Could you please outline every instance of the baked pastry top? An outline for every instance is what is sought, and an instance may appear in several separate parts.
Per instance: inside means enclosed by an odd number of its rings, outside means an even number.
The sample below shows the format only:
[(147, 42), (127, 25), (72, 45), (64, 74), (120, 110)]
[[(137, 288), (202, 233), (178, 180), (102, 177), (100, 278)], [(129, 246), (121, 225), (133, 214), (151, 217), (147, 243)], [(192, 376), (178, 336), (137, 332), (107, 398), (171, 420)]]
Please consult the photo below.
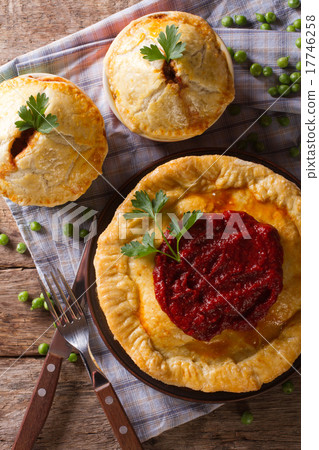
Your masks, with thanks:
[[(132, 131), (154, 140), (170, 141), (187, 139), (202, 133), (217, 120), (227, 106), (234, 98), (234, 87), (232, 62), (226, 47), (219, 37), (203, 18), (176, 10), (148, 15), (133, 21), (120, 32), (108, 50), (104, 62), (104, 82), (111, 108), (118, 118)], [(164, 60), (148, 61), (140, 52), (141, 48), (153, 44), (158, 45), (157, 39), (161, 31), (165, 32), (167, 26), (176, 25), (181, 36), (180, 40), (186, 44), (186, 48), (181, 59), (171, 60), (168, 65)]]
[[(53, 206), (77, 199), (88, 189), (92, 182), (102, 172), (102, 165), (108, 149), (103, 119), (98, 109), (91, 99), (73, 83), (61, 77), (49, 74), (29, 74), (5, 81), (0, 84), (0, 193), (20, 205), (28, 205)], [(15, 122), (19, 120), (18, 111), (23, 106), (32, 94), (35, 98), (38, 93), (45, 93), (49, 100), (49, 104), (45, 114), (56, 114), (59, 125), (48, 134), (43, 134), (32, 129), (22, 132), (16, 127)]]
[[(204, 156), (193, 156), (177, 159), (160, 166), (142, 179), (117, 210), (112, 221), (99, 238), (94, 263), (96, 271), (98, 299), (112, 333), (125, 350), (139, 367), (153, 377), (166, 383), (209, 392), (219, 391), (242, 392), (258, 390), (263, 383), (269, 382), (286, 371), (299, 355), (300, 349), (300, 191), (294, 184), (264, 166), (227, 156), (208, 155)], [(283, 287), (277, 299), (262, 319), (258, 321), (256, 328), (241, 330), (225, 329), (208, 341), (198, 340), (178, 328), (161, 308), (155, 296), (153, 276), (154, 264), (154, 255), (134, 259), (121, 254), (121, 246), (133, 240), (140, 240), (147, 230), (151, 233), (156, 230), (152, 221), (142, 226), (141, 219), (125, 220), (122, 213), (132, 212), (132, 201), (135, 191), (145, 190), (152, 199), (159, 190), (163, 190), (169, 198), (163, 212), (175, 213), (179, 218), (187, 211), (198, 210), (207, 213), (220, 213), (227, 210), (246, 212), (259, 222), (271, 225), (278, 231), (283, 252)], [(170, 219), (164, 213), (162, 228), (166, 229)], [(159, 238), (157, 246), (162, 244)]]

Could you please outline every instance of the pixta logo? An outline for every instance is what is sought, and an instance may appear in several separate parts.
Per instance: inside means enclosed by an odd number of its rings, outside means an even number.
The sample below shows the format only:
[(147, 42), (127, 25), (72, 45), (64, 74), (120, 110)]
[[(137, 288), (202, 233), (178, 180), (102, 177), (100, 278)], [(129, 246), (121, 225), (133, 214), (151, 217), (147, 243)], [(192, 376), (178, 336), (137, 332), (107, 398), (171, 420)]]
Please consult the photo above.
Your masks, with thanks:
[[(79, 249), (81, 245), (81, 241), (85, 243), (97, 234), (97, 222), (96, 217), (97, 211), (84, 206), (80, 206), (73, 202), (72, 202), (53, 214), (52, 219), (52, 237), (55, 242), (61, 242), (69, 240), (72, 247)], [(82, 228), (88, 230), (88, 234), (81, 239), (80, 232)], [(68, 238), (72, 237), (72, 241)], [(66, 229), (69, 232), (65, 232)]]

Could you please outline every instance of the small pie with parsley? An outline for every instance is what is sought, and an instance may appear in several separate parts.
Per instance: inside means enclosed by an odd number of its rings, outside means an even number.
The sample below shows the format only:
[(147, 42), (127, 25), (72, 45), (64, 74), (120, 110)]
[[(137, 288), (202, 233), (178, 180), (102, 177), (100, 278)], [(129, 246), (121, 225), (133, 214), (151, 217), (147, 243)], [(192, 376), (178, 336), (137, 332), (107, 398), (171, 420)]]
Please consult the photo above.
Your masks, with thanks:
[[(94, 263), (96, 271), (98, 299), (112, 333), (135, 363), (145, 372), (164, 383), (208, 392), (225, 391), (238, 393), (258, 390), (263, 384), (271, 381), (289, 369), (300, 353), (300, 191), (294, 184), (264, 166), (232, 157), (213, 155), (185, 157), (168, 162), (146, 175), (118, 208), (112, 221), (99, 238)], [(156, 227), (157, 216), (154, 212), (161, 212), (161, 223)], [(133, 216), (142, 211), (140, 218)]]

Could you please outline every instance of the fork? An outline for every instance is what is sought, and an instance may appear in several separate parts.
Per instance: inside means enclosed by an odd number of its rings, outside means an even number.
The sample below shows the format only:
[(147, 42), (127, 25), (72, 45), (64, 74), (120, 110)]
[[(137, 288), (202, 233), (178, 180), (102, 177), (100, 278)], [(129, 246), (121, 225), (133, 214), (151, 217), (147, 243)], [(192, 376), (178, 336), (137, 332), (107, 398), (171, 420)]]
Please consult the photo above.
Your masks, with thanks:
[(41, 281), (46, 302), (60, 333), (69, 344), (78, 350), (89, 374), (96, 394), (113, 430), (114, 434), (123, 450), (142, 450), (142, 447), (133, 427), (130, 422), (110, 382), (98, 367), (91, 355), (89, 344), (89, 330), (85, 315), (74, 294), (61, 272), (57, 269), (60, 278), (68, 294), (70, 303), (55, 275), (51, 272), (51, 277), (57, 290), (65, 305), (64, 309), (48, 277), (45, 274), (45, 280), (53, 297), (54, 303), (47, 294), (47, 290)]

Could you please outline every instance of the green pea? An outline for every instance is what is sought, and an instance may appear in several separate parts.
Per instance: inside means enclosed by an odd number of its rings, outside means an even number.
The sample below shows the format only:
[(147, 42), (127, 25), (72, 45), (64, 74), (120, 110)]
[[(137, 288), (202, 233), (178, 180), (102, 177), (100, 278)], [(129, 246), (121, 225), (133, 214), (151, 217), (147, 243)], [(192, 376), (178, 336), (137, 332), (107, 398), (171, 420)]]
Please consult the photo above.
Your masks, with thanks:
[(299, 81), (300, 83), (301, 79), (301, 73), (299, 72), (294, 72), (290, 74), (290, 79), (292, 83), (297, 82), (295, 81)]
[(296, 19), (293, 23), (293, 25), (295, 28), (300, 30), (301, 28), (301, 19)]
[(69, 361), (73, 363), (75, 363), (77, 360), (78, 359), (77, 354), (72, 352), (72, 354), (71, 352), (68, 358), (68, 362)]
[(271, 30), (271, 28), (270, 24), (266, 23), (262, 23), (260, 27), (261, 30)]
[(274, 87), (270, 87), (268, 90), (268, 93), (273, 97), (277, 97), (279, 93), (278, 94), (278, 90), (277, 87), (273, 86)]
[(272, 23), (276, 21), (276, 17), (275, 13), (271, 12), (267, 12), (265, 15), (265, 20), (266, 18), (267, 23)]
[(38, 347), (38, 353), (41, 355), (46, 355), (48, 352), (49, 348), (49, 344), (45, 343), (41, 343)]
[(247, 141), (245, 140), (239, 140), (236, 144), (236, 148), (239, 150), (245, 150), (247, 147)]
[(34, 221), (30, 223), (30, 229), (33, 231), (39, 231), (41, 230), (41, 226), (38, 222)]
[(252, 142), (253, 143), (258, 141), (258, 134), (256, 132), (252, 132), (247, 135), (246, 139), (248, 142)]
[(293, 25), (289, 25), (286, 29), (287, 32), (295, 32), (296, 30), (294, 26)]
[(31, 310), (38, 309), (42, 308), (44, 305), (44, 299), (40, 297), (38, 297), (34, 299), (33, 298), (32, 303)]
[(299, 7), (300, 5), (300, 1), (298, 0), (288, 0), (288, 6), (291, 8), (295, 9)]
[(286, 394), (291, 394), (294, 390), (294, 385), (292, 381), (285, 381), (287, 382), (283, 383), (282, 388), (283, 392)]
[(291, 57), (287, 56), (289, 57), (282, 57), (277, 60), (277, 65), (281, 68), (285, 68), (287, 67), (289, 63), (289, 58)]
[(301, 38), (298, 38), (295, 42), (296, 47), (300, 49), (301, 47)]
[(85, 229), (80, 229), (79, 233), (79, 237), (83, 239), (89, 234), (89, 231)]
[(238, 51), (234, 54), (234, 60), (238, 63), (244, 63), (247, 59), (247, 55), (245, 51), (240, 50)]
[(290, 124), (290, 120), (289, 117), (285, 116), (280, 116), (282, 117), (277, 117), (277, 119), (278, 123), (282, 126), (287, 126)]
[(259, 141), (258, 141), (253, 144), (254, 146), (254, 151), (258, 153), (262, 153), (265, 149), (265, 146), (263, 142)]
[(298, 157), (300, 154), (300, 148), (299, 148), (295, 146), (293, 147), (291, 147), (289, 151), (290, 155), (293, 157)]
[(241, 418), (241, 422), (245, 425), (248, 425), (252, 423), (253, 419), (253, 416), (251, 412), (247, 411), (246, 411), (242, 414)]
[(29, 296), (29, 295), (28, 291), (23, 291), (18, 294), (18, 300), (21, 302), (26, 302), (28, 300)]
[(234, 57), (234, 51), (231, 47), (227, 47), (227, 49), (229, 53), (232, 58)]
[(9, 241), (9, 237), (5, 234), (0, 234), (0, 245), (4, 245), (3, 246), (7, 245)]
[[(52, 297), (50, 292), (46, 292), (47, 296), (51, 299)], [(45, 298), (43, 293), (41, 291), (40, 298), (44, 299)]]
[(262, 23), (266, 22), (265, 16), (263, 14), (257, 13), (256, 14), (256, 19), (257, 21)]
[(247, 24), (247, 20), (245, 16), (241, 15), (235, 15), (235, 21), (238, 26), (245, 26)]
[(298, 61), (296, 65), (296, 69), (299, 71), (301, 71), (301, 61)]
[(255, 63), (251, 65), (250, 69), (250, 73), (255, 77), (257, 77), (261, 75), (262, 71), (262, 66), (260, 64), (256, 63)]
[(25, 243), (21, 243), (21, 242), (17, 244), (16, 251), (20, 253), (21, 254), (25, 253), (27, 249), (27, 247)]
[(287, 85), (291, 83), (290, 77), (289, 74), (285, 73), (284, 73), (279, 76), (279, 82), (282, 84), (287, 84)]
[(228, 16), (226, 16), (221, 20), (221, 24), (225, 27), (232, 27), (233, 25), (233, 21), (232, 17)]
[(57, 330), (57, 326), (55, 322), (53, 322), (54, 329), (55, 327)]
[(268, 77), (272, 75), (273, 73), (273, 71), (271, 67), (267, 66), (263, 68), (263, 75), (266, 77)]
[[(49, 309), (48, 305), (46, 301), (45, 300), (43, 305), (45, 310), (49, 311)], [(50, 300), (51, 304), (54, 304), (53, 300), (51, 298)]]
[(63, 234), (68, 237), (72, 237), (73, 235), (73, 224), (71, 223), (66, 223), (65, 225), (64, 223), (63, 230)]
[(290, 86), (289, 86), (285, 84), (282, 84), (278, 86), (278, 91), (280, 95), (287, 96), (289, 95), (291, 91)]
[(270, 126), (272, 122), (272, 117), (268, 115), (264, 114), (259, 120), (260, 121), (258, 121), (261, 126), (266, 127)]
[(300, 92), (301, 88), (301, 85), (298, 83), (296, 83), (291, 86), (291, 90), (293, 93), (297, 93)]

